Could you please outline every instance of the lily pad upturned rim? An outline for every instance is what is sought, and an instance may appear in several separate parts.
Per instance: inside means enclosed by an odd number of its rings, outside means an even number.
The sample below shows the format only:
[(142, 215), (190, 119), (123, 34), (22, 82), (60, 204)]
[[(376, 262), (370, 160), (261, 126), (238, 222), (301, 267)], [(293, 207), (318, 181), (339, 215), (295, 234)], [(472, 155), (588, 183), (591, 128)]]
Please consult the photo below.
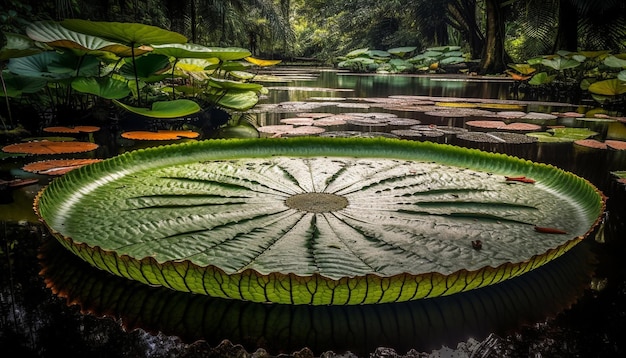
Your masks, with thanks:
[[(130, 278), (148, 284), (165, 286), (177, 290), (252, 301), (294, 304), (364, 304), (405, 301), (447, 295), (490, 285), (529, 271), (561, 255), (576, 245), (592, 232), (598, 224), (605, 206), (606, 197), (585, 179), (550, 165), (535, 163), (506, 155), (428, 142), (417, 142), (384, 138), (334, 138), (300, 137), (287, 139), (208, 140), (139, 150), (76, 169), (57, 179), (40, 191), (35, 200), (35, 211), (50, 231), (65, 247), (93, 265), (119, 276)], [(449, 275), (432, 272), (417, 274), (403, 273), (388, 277), (373, 274), (337, 279), (330, 279), (319, 274), (304, 276), (292, 273), (276, 273), (262, 274), (250, 268), (230, 275), (217, 266), (198, 266), (189, 260), (160, 262), (152, 257), (135, 258), (96, 246), (91, 246), (66, 236), (56, 223), (55, 209), (75, 200), (85, 192), (105, 183), (152, 168), (184, 163), (250, 158), (269, 158), (273, 156), (299, 157), (303, 158), (334, 157), (380, 158), (431, 162), (514, 176), (530, 177), (563, 196), (574, 195), (581, 200), (581, 211), (589, 220), (590, 226), (586, 234), (568, 238), (563, 244), (524, 262), (508, 262), (496, 267), (487, 266), (475, 271), (461, 270)]]

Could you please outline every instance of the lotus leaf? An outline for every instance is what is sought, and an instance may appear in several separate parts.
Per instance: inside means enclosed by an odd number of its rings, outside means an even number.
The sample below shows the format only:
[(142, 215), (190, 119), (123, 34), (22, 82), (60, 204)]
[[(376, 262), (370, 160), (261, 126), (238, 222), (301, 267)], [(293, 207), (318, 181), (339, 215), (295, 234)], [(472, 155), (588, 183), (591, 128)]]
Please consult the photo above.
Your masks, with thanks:
[(99, 61), (94, 57), (90, 56), (84, 57), (81, 62), (79, 57), (68, 54), (61, 54), (52, 51), (48, 51), (25, 57), (14, 58), (9, 61), (7, 67), (12, 73), (23, 76), (30, 77), (39, 77), (46, 78), (50, 80), (60, 80), (76, 76), (92, 76), (98, 74)]
[(573, 59), (569, 59), (558, 57), (554, 59), (544, 59), (541, 63), (546, 66), (554, 69), (560, 71), (567, 69), (575, 68), (582, 64), (578, 61)]
[(172, 43), (187, 43), (187, 38), (181, 34), (167, 30), (154, 26), (137, 23), (129, 23), (98, 21), (93, 21), (78, 19), (66, 19), (61, 22), (62, 26), (70, 30), (86, 34), (105, 38), (113, 41), (120, 42), (134, 46), (137, 45), (156, 45)]
[(552, 82), (556, 76), (554, 75), (549, 75), (545, 72), (541, 72), (536, 74), (530, 79), (528, 83), (532, 85), (540, 85), (547, 84)]
[(0, 96), (5, 96), (15, 98), (21, 97), (20, 96), (25, 93), (35, 93), (39, 91), (45, 87), (47, 83), (46, 79), (40, 78), (33, 78), (21, 76), (17, 76), (7, 71), (3, 71), (2, 76), (1, 76), (4, 82), (4, 89), (6, 92), (0, 92)]
[(260, 91), (263, 87), (263, 85), (255, 83), (249, 83), (229, 80), (214, 78), (213, 77), (209, 79), (209, 85), (216, 88), (227, 90), (234, 89), (243, 90)]
[(344, 56), (348, 58), (353, 58), (367, 54), (367, 53), (369, 50), (369, 48), (360, 48), (362, 49), (358, 49), (351, 51)]
[(99, 78), (95, 77), (80, 77), (73, 80), (71, 84), (73, 89), (79, 92), (92, 94), (107, 99), (120, 99), (128, 96), (131, 92), (127, 82), (113, 77), (103, 77)]
[(127, 57), (134, 53), (137, 56), (149, 52), (150, 48), (132, 49), (128, 46), (119, 43), (108, 41), (98, 37), (72, 31), (62, 26), (58, 22), (48, 21), (42, 21), (33, 23), (27, 27), (26, 32), (31, 39), (48, 44), (49, 46), (61, 48), (70, 49), (80, 54), (91, 53), (96, 53), (102, 51), (110, 52), (122, 57)]
[(139, 107), (134, 107), (115, 100), (113, 102), (123, 108), (131, 112), (144, 116), (156, 118), (181, 118), (201, 111), (201, 107), (194, 101), (185, 99), (179, 99), (177, 100), (154, 102), (151, 109)]
[(591, 93), (600, 95), (613, 96), (620, 95), (626, 93), (626, 83), (616, 78), (615, 79), (611, 79), (599, 81), (593, 83), (589, 85), (588, 89)]
[(410, 46), (406, 47), (401, 47), (389, 49), (386, 51), (389, 53), (397, 56), (402, 58), (406, 56), (408, 54), (416, 50), (417, 47), (413, 46)]
[(51, 233), (69, 250), (92, 265), (119, 276), (181, 291), (242, 300), (295, 304), (367, 304), (405, 301), (452, 294), (494, 284), (533, 270), (565, 253), (593, 231), (605, 207), (605, 197), (586, 180), (554, 167), (507, 156), (447, 145), (385, 138), (335, 138), (303, 137), (284, 139), (210, 140), (139, 150), (79, 168), (55, 180), (38, 194), (34, 208)]
[(120, 75), (128, 79), (134, 79), (135, 76), (147, 82), (155, 82), (160, 81), (169, 76), (163, 72), (170, 68), (170, 64), (169, 57), (162, 54), (148, 54), (135, 59), (134, 62), (127, 61), (120, 69)]
[(253, 108), (258, 102), (259, 98), (257, 92), (249, 90), (230, 90), (224, 93), (221, 89), (217, 92), (203, 94), (213, 103), (217, 103), (219, 106), (230, 109), (243, 111)]
[(612, 55), (607, 57), (603, 61), (606, 66), (610, 67), (623, 69), (626, 68), (626, 60), (618, 58), (618, 57)]
[(249, 62), (258, 66), (263, 67), (273, 66), (278, 64), (282, 62), (282, 60), (270, 60), (260, 59), (252, 57), (249, 56), (244, 59)]
[(18, 34), (8, 33), (4, 33), (4, 37), (6, 38), (6, 43), (0, 49), (0, 61), (5, 61), (14, 58), (29, 56), (37, 53), (41, 52), (41, 49), (35, 47), (33, 41), (29, 38), (25, 36)]

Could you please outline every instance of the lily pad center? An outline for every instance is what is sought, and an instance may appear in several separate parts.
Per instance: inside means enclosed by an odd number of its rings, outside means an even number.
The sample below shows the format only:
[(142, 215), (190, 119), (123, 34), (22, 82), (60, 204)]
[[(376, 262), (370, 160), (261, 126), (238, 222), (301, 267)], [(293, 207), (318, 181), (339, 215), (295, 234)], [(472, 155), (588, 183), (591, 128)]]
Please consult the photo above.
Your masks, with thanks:
[(320, 213), (337, 211), (346, 208), (349, 203), (345, 197), (330, 193), (310, 192), (308, 193), (302, 193), (291, 196), (285, 200), (285, 204), (292, 209), (314, 213)]

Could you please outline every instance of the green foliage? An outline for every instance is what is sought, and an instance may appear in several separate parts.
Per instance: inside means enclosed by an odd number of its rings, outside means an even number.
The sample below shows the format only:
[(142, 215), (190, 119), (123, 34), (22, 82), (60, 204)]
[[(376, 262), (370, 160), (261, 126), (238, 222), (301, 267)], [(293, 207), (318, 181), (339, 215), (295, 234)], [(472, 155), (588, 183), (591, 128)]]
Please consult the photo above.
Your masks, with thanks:
[(418, 47), (413, 46), (409, 47), (393, 48), (386, 51), (376, 50), (372, 50), (365, 48), (353, 50), (338, 59), (337, 67), (343, 69), (347, 69), (353, 72), (401, 73), (432, 72), (441, 72), (446, 70), (441, 66), (460, 64), (466, 62), (467, 54), (464, 54), (459, 46), (445, 46), (428, 48), (420, 53), (410, 57), (410, 56)]
[[(88, 110), (100, 102), (113, 99), (122, 108), (138, 114), (152, 117), (173, 118), (177, 115), (187, 116), (200, 110), (199, 104), (237, 110), (249, 109), (257, 103), (259, 94), (264, 91), (263, 85), (251, 82), (255, 75), (244, 76), (241, 71), (256, 67), (273, 65), (278, 62), (250, 58), (251, 52), (240, 47), (209, 47), (186, 43), (187, 38), (177, 33), (153, 26), (136, 23), (98, 22), (75, 19), (58, 22), (50, 21), (33, 23), (25, 30), (28, 36), (8, 34), (6, 44), (0, 51), (2, 61), (7, 63), (7, 86), (4, 95), (7, 99), (28, 95), (32, 101), (46, 100), (42, 105), (56, 108)], [(185, 80), (185, 85), (176, 84)], [(25, 86), (30, 81), (33, 86)]]
[[(540, 56), (529, 59), (525, 63), (509, 64), (519, 75), (532, 75), (527, 83), (534, 87), (543, 89), (554, 93), (560, 91), (575, 91), (580, 90), (584, 91), (597, 102), (605, 104), (615, 102), (619, 103), (625, 100), (626, 88), (626, 75), (623, 74), (626, 67), (626, 54), (612, 54), (607, 50), (601, 51), (581, 51), (577, 52), (561, 51), (551, 55)], [(514, 73), (509, 73), (514, 77)]]

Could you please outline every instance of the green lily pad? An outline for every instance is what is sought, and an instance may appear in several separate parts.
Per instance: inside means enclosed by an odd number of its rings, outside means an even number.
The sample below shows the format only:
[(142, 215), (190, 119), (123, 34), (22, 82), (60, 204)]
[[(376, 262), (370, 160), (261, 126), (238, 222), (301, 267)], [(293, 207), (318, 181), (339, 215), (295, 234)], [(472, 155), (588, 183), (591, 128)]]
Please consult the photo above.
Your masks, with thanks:
[(178, 99), (178, 100), (154, 102), (151, 109), (131, 106), (120, 102), (116, 100), (113, 100), (114, 103), (123, 108), (131, 112), (144, 116), (156, 118), (181, 118), (201, 111), (201, 107), (194, 101), (185, 99)]
[(71, 171), (42, 190), (34, 203), (37, 214), (61, 244), (91, 265), (120, 276), (181, 291), (241, 300), (290, 304), (341, 305), (395, 302), (447, 295), (491, 285), (533, 270), (568, 251), (594, 230), (605, 208), (605, 197), (586, 180), (557, 168), (512, 157), (447, 145), (382, 138), (333, 138), (303, 137), (286, 139), (210, 140), (134, 151)]
[(536, 132), (528, 133), (525, 135), (538, 138), (538, 142), (573, 142), (577, 140), (587, 139), (588, 138), (598, 134), (598, 133), (591, 130), (587, 128), (553, 128), (548, 130), (545, 132)]

